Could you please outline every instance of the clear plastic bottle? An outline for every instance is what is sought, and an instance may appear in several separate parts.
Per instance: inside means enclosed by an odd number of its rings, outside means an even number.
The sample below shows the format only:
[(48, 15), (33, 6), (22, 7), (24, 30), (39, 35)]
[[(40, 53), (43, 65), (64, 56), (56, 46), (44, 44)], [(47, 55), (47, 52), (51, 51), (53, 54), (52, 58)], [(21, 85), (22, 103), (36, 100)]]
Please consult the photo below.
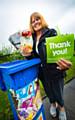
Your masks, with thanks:
[[(32, 52), (33, 46), (33, 40), (31, 32), (29, 30), (25, 30), (23, 31), (22, 31), (20, 39), (21, 43), (21, 47), (22, 49), (20, 50), (24, 49), (25, 47), (25, 50), (29, 51), (27, 52)], [(21, 52), (24, 57), (26, 55), (22, 53), (22, 50)]]

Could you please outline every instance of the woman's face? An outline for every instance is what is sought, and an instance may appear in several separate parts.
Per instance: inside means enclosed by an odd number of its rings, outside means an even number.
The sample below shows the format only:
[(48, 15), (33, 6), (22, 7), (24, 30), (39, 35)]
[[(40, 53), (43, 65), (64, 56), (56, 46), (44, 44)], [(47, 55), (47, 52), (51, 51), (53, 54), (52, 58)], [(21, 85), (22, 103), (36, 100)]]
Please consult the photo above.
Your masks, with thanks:
[(32, 17), (32, 22), (31, 20), (32, 26), (34, 31), (37, 32), (41, 30), (42, 28), (42, 23), (40, 17)]

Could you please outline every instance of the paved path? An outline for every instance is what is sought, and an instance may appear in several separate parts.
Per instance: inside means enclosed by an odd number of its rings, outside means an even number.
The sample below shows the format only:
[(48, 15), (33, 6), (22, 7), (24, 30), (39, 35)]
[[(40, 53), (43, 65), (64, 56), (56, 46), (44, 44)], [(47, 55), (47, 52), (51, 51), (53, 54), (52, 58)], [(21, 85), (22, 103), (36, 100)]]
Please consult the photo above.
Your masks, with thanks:
[[(67, 113), (67, 120), (75, 120), (75, 79), (72, 80), (72, 81), (65, 85), (64, 90), (64, 96), (65, 106)], [(45, 110), (46, 120), (58, 120), (58, 118), (54, 119), (51, 118), (49, 112), (50, 104), (48, 98), (46, 97), (43, 101), (44, 106)]]

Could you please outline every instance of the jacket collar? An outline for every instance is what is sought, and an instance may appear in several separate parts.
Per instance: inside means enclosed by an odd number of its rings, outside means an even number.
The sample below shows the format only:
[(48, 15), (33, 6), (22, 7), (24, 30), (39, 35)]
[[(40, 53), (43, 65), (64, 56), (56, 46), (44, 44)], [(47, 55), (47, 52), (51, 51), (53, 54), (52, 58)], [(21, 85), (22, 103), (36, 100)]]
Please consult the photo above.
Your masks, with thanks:
[(46, 27), (47, 28), (43, 28), (42, 30), (42, 34), (39, 41), (40, 43), (46, 34), (50, 29)]
[(42, 36), (47, 32), (49, 31), (49, 28), (46, 27), (42, 29)]

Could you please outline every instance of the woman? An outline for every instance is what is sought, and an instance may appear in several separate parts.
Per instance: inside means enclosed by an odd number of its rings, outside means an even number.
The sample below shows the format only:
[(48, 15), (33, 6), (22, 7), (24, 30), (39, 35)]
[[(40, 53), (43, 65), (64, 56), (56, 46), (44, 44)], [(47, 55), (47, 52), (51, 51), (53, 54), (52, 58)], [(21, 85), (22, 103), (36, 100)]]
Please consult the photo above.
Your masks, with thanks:
[(50, 114), (54, 117), (56, 117), (56, 109), (58, 105), (59, 111), (59, 120), (66, 120), (66, 114), (64, 106), (63, 94), (64, 80), (65, 74), (65, 70), (69, 68), (71, 66), (71, 62), (64, 60), (66, 59), (61, 59), (55, 63), (48, 64), (46, 61), (46, 51), (45, 38), (48, 37), (56, 36), (57, 34), (56, 30), (52, 29), (49, 29), (47, 24), (43, 17), (40, 13), (34, 12), (30, 17), (30, 31), (31, 29), (34, 44), (33, 47), (33, 52), (29, 53), (29, 52), (23, 50), (24, 54), (26, 54), (27, 58), (30, 59), (31, 59), (32, 56), (37, 57), (41, 59), (41, 63), (39, 75), (39, 78), (42, 82), (46, 93), (49, 99), (51, 104), (50, 107)]

